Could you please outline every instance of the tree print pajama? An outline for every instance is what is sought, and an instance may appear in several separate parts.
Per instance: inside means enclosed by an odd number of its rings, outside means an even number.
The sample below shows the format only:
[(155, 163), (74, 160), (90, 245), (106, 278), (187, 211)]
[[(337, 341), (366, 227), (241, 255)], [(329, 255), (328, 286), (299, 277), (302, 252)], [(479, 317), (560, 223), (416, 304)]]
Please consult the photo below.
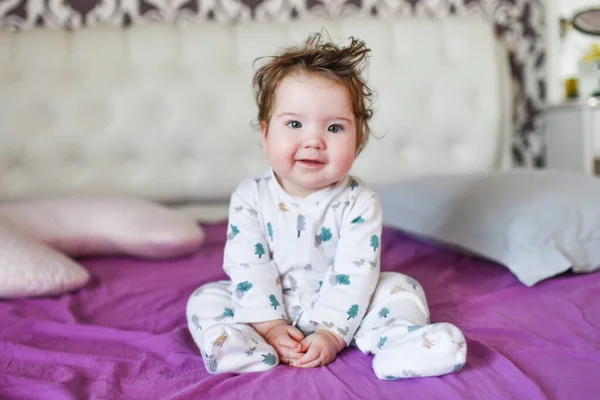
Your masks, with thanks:
[(307, 335), (313, 332), (318, 322), (366, 354), (374, 353), (373, 366), (376, 376), (383, 379), (441, 375), (461, 369), (466, 357), (465, 339), (459, 329), (448, 323), (430, 324), (428, 308), (424, 292), (416, 281), (402, 274), (393, 272), (380, 273), (379, 257), (382, 226), (381, 209), (378, 196), (358, 179), (348, 176), (337, 184), (300, 199), (285, 193), (270, 170), (264, 176), (243, 181), (231, 197), (228, 234), (224, 255), (224, 269), (231, 280), (209, 283), (198, 288), (189, 298), (186, 312), (190, 332), (202, 355), (208, 371), (212, 373), (233, 372), (241, 373), (267, 370), (279, 364), (278, 355), (248, 323), (285, 319)]

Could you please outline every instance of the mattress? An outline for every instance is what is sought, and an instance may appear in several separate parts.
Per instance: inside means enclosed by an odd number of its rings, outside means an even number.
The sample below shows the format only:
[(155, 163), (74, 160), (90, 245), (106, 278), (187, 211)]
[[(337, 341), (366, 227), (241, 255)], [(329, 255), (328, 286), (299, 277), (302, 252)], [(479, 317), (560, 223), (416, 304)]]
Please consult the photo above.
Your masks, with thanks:
[(467, 339), (468, 353), (466, 366), (457, 373), (439, 377), (388, 381), (378, 380), (372, 372), (372, 356), (363, 354), (355, 348), (346, 348), (330, 366), (313, 369), (297, 369), (283, 365), (262, 373), (209, 375), (187, 329), (185, 317), (185, 302), (194, 289), (207, 282), (226, 278), (221, 266), (227, 225), (221, 222), (205, 225), (207, 244), (191, 257), (165, 261), (148, 261), (122, 257), (91, 257), (78, 260), (93, 274), (90, 284), (77, 292), (57, 297), (0, 301), (0, 398), (5, 399), (239, 399), (259, 399), (274, 396), (279, 399), (414, 399), (590, 399), (598, 396), (600, 363), (600, 273), (581, 275), (567, 273), (529, 288), (522, 285), (506, 268), (491, 262), (459, 254), (386, 227), (382, 236), (382, 271), (400, 271), (418, 280), (427, 294), (433, 322), (451, 322), (462, 329)]

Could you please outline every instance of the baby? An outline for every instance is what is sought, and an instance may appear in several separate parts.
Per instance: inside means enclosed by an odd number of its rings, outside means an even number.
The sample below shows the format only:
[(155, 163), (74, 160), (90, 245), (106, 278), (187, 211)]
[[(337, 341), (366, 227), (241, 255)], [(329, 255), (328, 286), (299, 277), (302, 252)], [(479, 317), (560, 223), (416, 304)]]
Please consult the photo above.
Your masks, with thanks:
[(224, 270), (231, 280), (208, 283), (197, 289), (188, 300), (186, 311), (189, 329), (210, 373), (265, 371), (281, 363), (300, 368), (324, 366), (334, 361), (338, 353), (351, 344), (366, 354), (373, 353), (373, 370), (379, 379), (437, 376), (459, 370), (466, 360), (466, 343), (460, 329), (448, 323), (431, 324), (424, 290), (414, 279), (396, 272), (380, 272), (382, 213), (378, 196), (358, 178), (348, 175), (354, 161), (367, 142), (372, 111), (369, 107), (372, 92), (360, 75), (370, 51), (362, 41), (352, 38), (347, 46), (337, 46), (314, 33), (301, 48), (289, 48), (260, 67), (254, 77), (262, 148), (271, 167), (263, 175), (243, 180), (231, 196), (228, 231), (224, 254)]

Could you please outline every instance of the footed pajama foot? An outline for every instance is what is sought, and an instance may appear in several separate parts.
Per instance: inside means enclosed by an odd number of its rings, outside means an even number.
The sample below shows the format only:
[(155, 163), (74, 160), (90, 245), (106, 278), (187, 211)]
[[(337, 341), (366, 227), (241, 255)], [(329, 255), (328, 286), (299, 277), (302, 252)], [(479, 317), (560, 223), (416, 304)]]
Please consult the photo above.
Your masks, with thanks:
[(377, 340), (374, 351), (373, 368), (376, 375), (379, 379), (391, 379), (439, 376), (458, 371), (465, 364), (467, 351), (465, 339), (461, 331), (454, 325), (447, 323), (438, 323), (424, 326), (396, 326), (382, 331)]
[(274, 348), (265, 342), (263, 338), (250, 327), (242, 324), (229, 325), (224, 323), (214, 325), (206, 330), (202, 336), (200, 350), (207, 370), (212, 374), (218, 374), (228, 372), (238, 373), (259, 372), (268, 370), (278, 365), (280, 361)]

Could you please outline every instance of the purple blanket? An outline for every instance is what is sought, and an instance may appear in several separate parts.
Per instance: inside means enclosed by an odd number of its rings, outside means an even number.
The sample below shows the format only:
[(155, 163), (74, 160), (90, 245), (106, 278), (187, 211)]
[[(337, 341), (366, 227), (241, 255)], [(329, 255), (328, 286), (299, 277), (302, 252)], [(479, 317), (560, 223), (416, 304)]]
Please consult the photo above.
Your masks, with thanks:
[(600, 273), (581, 275), (566, 274), (531, 288), (522, 286), (507, 269), (489, 262), (471, 259), (407, 237), (399, 232), (385, 228), (382, 242), (382, 269), (401, 271), (419, 280), (425, 288), (434, 321), (449, 321), (460, 327), (467, 337), (468, 361), (460, 372), (442, 377), (389, 381), (376, 380), (371, 367), (372, 356), (363, 355), (356, 349), (347, 349), (328, 367), (302, 370), (282, 365), (266, 373), (209, 375), (187, 330), (184, 313), (186, 299), (196, 287), (208, 281), (226, 278), (221, 267), (226, 224), (205, 225), (209, 241), (199, 253), (190, 258), (160, 262), (150, 262), (117, 257), (80, 260), (93, 274), (93, 281), (78, 293), (52, 298), (0, 301), (0, 399), (208, 399), (259, 398), (364, 399), (434, 398), (453, 399), (589, 399), (597, 397), (600, 389)]

